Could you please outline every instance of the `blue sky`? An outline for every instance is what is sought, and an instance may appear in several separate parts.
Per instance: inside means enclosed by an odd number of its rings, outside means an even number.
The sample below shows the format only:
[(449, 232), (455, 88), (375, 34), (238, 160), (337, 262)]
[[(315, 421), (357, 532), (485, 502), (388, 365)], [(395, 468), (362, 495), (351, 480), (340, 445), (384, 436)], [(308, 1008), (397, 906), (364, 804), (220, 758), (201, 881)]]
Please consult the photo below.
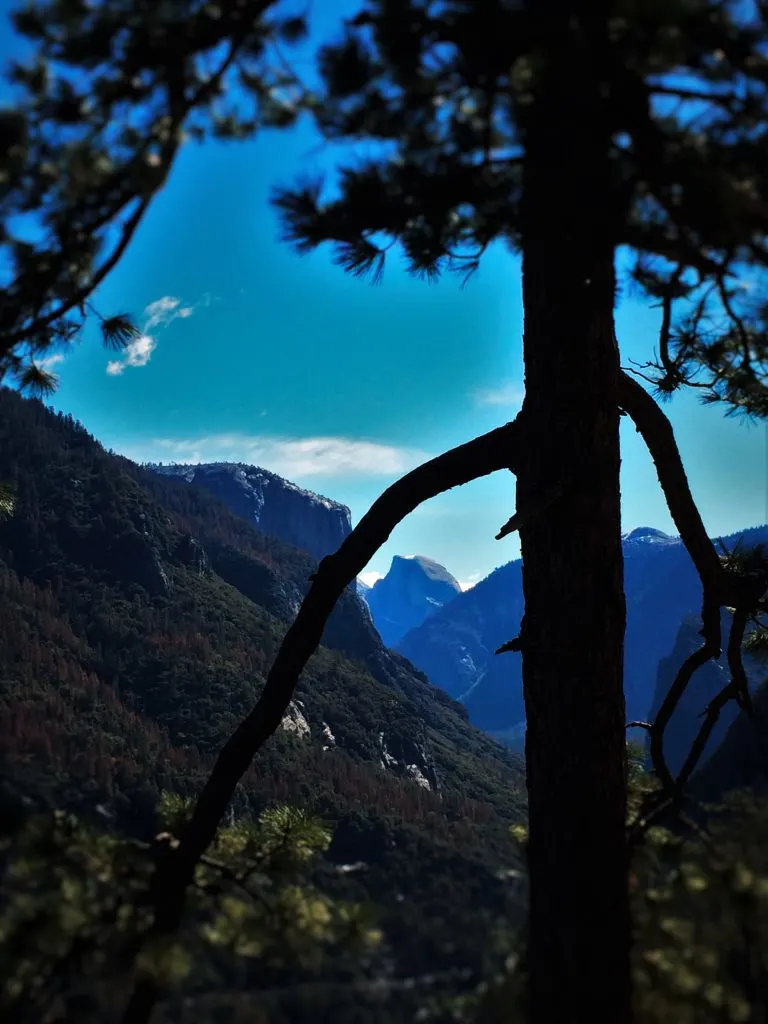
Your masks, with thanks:
[[(138, 460), (192, 461), (229, 459), (256, 463), (351, 506), (354, 522), (395, 477), (424, 459), (510, 419), (520, 404), (522, 320), (519, 261), (500, 250), (490, 252), (477, 276), (463, 291), (452, 278), (432, 287), (409, 278), (394, 255), (378, 288), (355, 280), (331, 264), (327, 250), (299, 259), (279, 240), (277, 220), (266, 202), (272, 185), (329, 163), (308, 128), (292, 134), (267, 134), (247, 143), (189, 144), (120, 265), (98, 292), (98, 307), (106, 312), (131, 311), (147, 335), (123, 366), (101, 348), (93, 331), (55, 369), (61, 380), (53, 405), (76, 416), (106, 446)], [(726, 419), (718, 408), (702, 408), (694, 396), (681, 396), (668, 407), (695, 496), (712, 535), (765, 521), (766, 483), (765, 429)], [(492, 539), (513, 509), (514, 487), (510, 474), (500, 474), (430, 501), (402, 524), (368, 568), (385, 573), (394, 554), (422, 553), (444, 564), (465, 584), (520, 554), (516, 538)], [(623, 512), (625, 529), (646, 525), (673, 530), (650, 460), (631, 426), (623, 427)], [(660, 317), (648, 305), (627, 300), (619, 308), (617, 326), (623, 361), (650, 357)], [(13, 39), (3, 23), (0, 56), (14, 54)], [(321, 34), (329, 26), (329, 2), (319, 4)], [(352, 7), (334, 0), (332, 11)], [(0, 0), (2, 16), (11, 5)]]

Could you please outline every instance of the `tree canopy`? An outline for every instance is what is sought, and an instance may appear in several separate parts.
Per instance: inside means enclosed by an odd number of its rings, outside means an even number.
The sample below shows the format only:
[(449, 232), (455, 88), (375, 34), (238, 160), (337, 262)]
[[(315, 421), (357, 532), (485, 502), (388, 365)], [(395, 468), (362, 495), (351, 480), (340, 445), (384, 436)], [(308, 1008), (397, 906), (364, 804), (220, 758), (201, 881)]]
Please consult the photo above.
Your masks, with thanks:
[(218, 5), (197, 0), (122, 0), (91, 4), (84, 0), (43, 0), (21, 4), (12, 15), (14, 29), (32, 49), (29, 58), (12, 62), (9, 75), (15, 103), (0, 109), (0, 246), (3, 270), (0, 279), (0, 374), (38, 391), (49, 392), (56, 384), (44, 357), (78, 336), (89, 313), (98, 319), (106, 346), (119, 349), (139, 333), (129, 315), (96, 309), (93, 292), (119, 262), (153, 200), (167, 180), (182, 146), (189, 140), (250, 137), (259, 127), (289, 125), (297, 115), (298, 86), (280, 47), (301, 38), (306, 28), (302, 17), (281, 15), (276, 0), (236, 0)]
[(344, 163), (328, 191), (317, 178), (275, 191), (287, 238), (300, 253), (331, 241), (334, 261), (352, 274), (381, 281), (387, 249), (399, 242), (409, 271), (428, 280), (450, 271), (465, 280), (479, 268), (482, 255), (495, 240), (519, 250), (524, 157), (539, 80), (547, 64), (566, 59), (597, 69), (611, 135), (611, 190), (607, 194), (615, 245), (632, 248), (631, 282), (664, 306), (664, 320), (656, 354), (645, 369), (659, 394), (666, 395), (686, 384), (697, 386), (706, 401), (722, 401), (729, 411), (768, 415), (768, 305), (759, 290), (768, 262), (768, 73), (766, 4), (736, 5), (722, 0), (620, 1), (607, 17), (607, 46), (601, 45), (591, 17), (574, 18), (567, 5), (518, 4), (495, 0), (479, 5), (456, 0), (370, 0), (345, 26), (341, 40), (321, 50), (317, 61), (325, 87), (317, 107), (319, 129), (332, 141), (376, 143), (376, 153)]
[[(647, 392), (623, 371), (613, 319), (617, 290), (630, 283), (663, 307), (657, 351), (633, 370), (662, 397), (689, 386), (730, 413), (768, 416), (768, 309), (764, 289), (768, 248), (768, 5), (762, 0), (602, 0), (589, 4), (548, 0), (367, 0), (317, 58), (323, 88), (309, 97), (297, 82), (279, 47), (304, 33), (303, 19), (281, 16), (278, 4), (55, 0), (28, 4), (15, 25), (33, 43), (34, 59), (12, 73), (25, 98), (2, 120), (7, 140), (0, 205), (9, 269), (0, 302), (0, 371), (43, 389), (53, 384), (38, 357), (75, 336), (89, 310), (94, 289), (117, 263), (187, 137), (248, 137), (262, 124), (286, 126), (308, 108), (327, 141), (363, 146), (329, 184), (310, 179), (274, 192), (287, 240), (303, 253), (330, 241), (336, 263), (355, 275), (381, 280), (387, 250), (398, 244), (411, 272), (432, 281), (447, 270), (471, 278), (489, 245), (500, 241), (523, 255), (525, 402), (518, 420), (426, 463), (385, 492), (337, 553), (324, 560), (268, 675), (260, 700), (227, 742), (171, 857), (159, 867), (151, 889), (155, 912), (151, 941), (171, 936), (182, 919), (187, 891), (252, 757), (274, 732), (337, 599), (399, 520), (427, 497), (503, 467), (517, 474), (517, 512), (501, 533), (520, 530), (526, 610), (519, 635), (503, 649), (522, 653), (528, 729), (531, 1008), (534, 1020), (631, 1020), (626, 757), (622, 665), (624, 622), (619, 481), (619, 414), (630, 415), (651, 451), (668, 504), (703, 581), (703, 645), (683, 666), (650, 731), (653, 760), (665, 792), (680, 789), (663, 768), (664, 721), (698, 665), (721, 654), (720, 607), (736, 607), (729, 645), (738, 653), (746, 622), (765, 590), (761, 576), (736, 587), (705, 532), (667, 421)], [(139, 970), (124, 1020), (145, 1023), (157, 998), (157, 986)], [(135, 330), (128, 316), (97, 313), (107, 344), (124, 344)], [(723, 698), (750, 703), (736, 656)], [(615, 279), (616, 253), (630, 252), (628, 281)], [(550, 615), (554, 593), (582, 619)]]

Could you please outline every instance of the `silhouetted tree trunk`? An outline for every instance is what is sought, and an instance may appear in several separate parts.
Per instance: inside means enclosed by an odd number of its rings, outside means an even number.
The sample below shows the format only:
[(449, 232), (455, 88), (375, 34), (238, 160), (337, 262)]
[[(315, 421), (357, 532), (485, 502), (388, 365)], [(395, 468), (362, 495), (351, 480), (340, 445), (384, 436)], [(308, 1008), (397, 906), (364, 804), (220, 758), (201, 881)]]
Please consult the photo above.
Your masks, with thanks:
[(521, 418), (523, 440), (518, 468), (518, 508), (532, 511), (521, 524), (525, 616), (521, 632), (527, 724), (526, 746), (530, 824), (530, 999), (533, 1024), (578, 1024), (597, 1021), (625, 1024), (630, 1018), (630, 925), (627, 885), (625, 726), (623, 679), (624, 593), (620, 531), (618, 357), (613, 321), (615, 283), (610, 171), (607, 157), (610, 133), (596, 72), (600, 54), (583, 52), (576, 38), (567, 42), (540, 82), (535, 105), (526, 119), (526, 170), (523, 218), (524, 353), (526, 396)]

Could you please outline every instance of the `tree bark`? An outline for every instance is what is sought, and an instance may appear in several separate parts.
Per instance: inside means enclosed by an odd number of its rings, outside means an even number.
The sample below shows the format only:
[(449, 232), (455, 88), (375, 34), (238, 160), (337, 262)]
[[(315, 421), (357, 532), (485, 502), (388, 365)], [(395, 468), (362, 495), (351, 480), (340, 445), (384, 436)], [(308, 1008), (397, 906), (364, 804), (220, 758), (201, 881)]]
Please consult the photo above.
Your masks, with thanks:
[[(521, 416), (522, 440), (517, 480), (518, 507), (542, 507), (520, 524), (525, 612), (520, 636), (527, 721), (526, 755), (528, 776), (530, 901), (529, 994), (532, 1024), (626, 1023), (631, 1019), (630, 924), (627, 877), (625, 707), (623, 689), (625, 607), (620, 527), (618, 386), (620, 367), (614, 329), (614, 219), (619, 211), (608, 202), (613, 190), (608, 157), (611, 134), (597, 70), (600, 66), (598, 4), (580, 22), (582, 35), (553, 1), (552, 43), (538, 68), (533, 103), (524, 125), (526, 154), (523, 207), (523, 265), (525, 400)], [(543, 500), (559, 485), (563, 492), (553, 503)]]

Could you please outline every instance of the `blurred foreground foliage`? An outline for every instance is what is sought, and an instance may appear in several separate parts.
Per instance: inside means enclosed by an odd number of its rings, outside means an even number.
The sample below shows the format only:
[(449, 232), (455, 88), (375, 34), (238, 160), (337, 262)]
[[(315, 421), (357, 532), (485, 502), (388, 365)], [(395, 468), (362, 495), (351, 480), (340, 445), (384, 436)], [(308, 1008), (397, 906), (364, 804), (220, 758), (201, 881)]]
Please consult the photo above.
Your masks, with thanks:
[[(731, 792), (720, 804), (697, 808), (696, 813), (650, 829), (635, 854), (630, 874), (635, 934), (633, 962), (637, 1024), (761, 1024), (768, 1019), (768, 797), (744, 790)], [(424, 1010), (424, 1020), (462, 1022), (466, 1024), (526, 1024), (525, 949), (510, 945), (504, 970), (466, 995), (445, 997)], [(638, 812), (642, 798), (655, 784), (642, 769), (639, 748), (630, 747), (630, 816)], [(512, 826), (516, 838), (524, 845), (528, 836), (523, 826)]]
[[(147, 891), (155, 860), (175, 839), (172, 831), (160, 832), (150, 844), (110, 834), (59, 810), (6, 821), (2, 842), (3, 878), (0, 893), (0, 1018), (21, 1024), (112, 1020), (122, 1007), (138, 941), (152, 924)], [(287, 969), (293, 981), (312, 976), (332, 951), (338, 970), (346, 957), (358, 964), (365, 951), (375, 949), (380, 937), (365, 908), (321, 895), (308, 881), (308, 867), (315, 856), (326, 850), (332, 835), (322, 823), (300, 810), (282, 805), (265, 810), (256, 821), (236, 821), (221, 830), (213, 848), (198, 869), (182, 929), (170, 944), (143, 946), (142, 962), (174, 989), (191, 998), (220, 986), (223, 976), (229, 985), (253, 981), (251, 966), (257, 964), (260, 984), (273, 987), (284, 983)], [(164, 827), (178, 831), (190, 807), (187, 799), (163, 793), (157, 812)]]
[[(376, 986), (378, 933), (366, 908), (321, 895), (308, 880), (307, 867), (328, 845), (332, 835), (323, 823), (292, 807), (275, 805), (253, 822), (236, 821), (221, 830), (215, 847), (199, 868), (183, 929), (170, 945), (148, 948), (142, 955), (172, 988), (168, 1001), (158, 1012), (158, 1021), (215, 1021), (223, 1009), (228, 1020), (277, 1021), (264, 1008), (264, 997), (279, 988), (312, 987), (332, 957), (334, 976), (354, 988), (365, 973)], [(138, 938), (152, 924), (145, 897), (153, 863), (181, 827), (190, 807), (188, 799), (163, 793), (157, 815), (164, 830), (150, 844), (112, 835), (65, 812), (37, 813), (4, 825), (0, 960), (3, 980), (0, 1001), (2, 1019), (40, 1024), (118, 1020)], [(733, 793), (718, 807), (709, 807), (703, 825), (692, 820), (650, 829), (635, 856), (631, 876), (636, 936), (634, 966), (639, 1024), (756, 1024), (768, 1014), (768, 799), (746, 792)], [(409, 1019), (478, 1024), (525, 1021), (525, 953), (511, 932), (488, 938), (507, 947), (505, 969), (469, 991), (425, 991), (419, 1008), (410, 999), (403, 1009)], [(630, 757), (632, 790), (647, 791), (649, 781)], [(525, 846), (525, 828), (516, 827), (515, 838)], [(383, 1002), (398, 999), (393, 989)]]

